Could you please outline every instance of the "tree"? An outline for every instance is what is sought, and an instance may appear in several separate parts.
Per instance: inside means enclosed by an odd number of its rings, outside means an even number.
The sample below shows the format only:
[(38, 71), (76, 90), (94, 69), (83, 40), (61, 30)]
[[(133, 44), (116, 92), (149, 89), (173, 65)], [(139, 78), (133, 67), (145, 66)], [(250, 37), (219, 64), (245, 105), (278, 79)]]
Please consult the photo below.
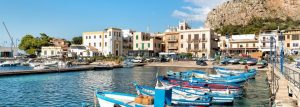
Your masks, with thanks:
[(50, 40), (53, 39), (44, 33), (42, 33), (41, 32), (40, 37), (36, 37), (36, 38), (32, 35), (26, 35), (21, 39), (21, 43), (19, 44), (19, 48), (22, 50), (26, 51), (29, 54), (36, 54), (34, 53), (41, 49), (42, 46), (48, 46), (52, 45), (50, 44)]
[(36, 49), (38, 46), (38, 44), (36, 38), (35, 38), (31, 35), (27, 35), (23, 37), (20, 44), (19, 43), (19, 47), (20, 49), (25, 51), (29, 54), (35, 54)]
[(82, 36), (77, 36), (79, 37), (73, 37), (72, 40), (72, 44), (82, 44)]

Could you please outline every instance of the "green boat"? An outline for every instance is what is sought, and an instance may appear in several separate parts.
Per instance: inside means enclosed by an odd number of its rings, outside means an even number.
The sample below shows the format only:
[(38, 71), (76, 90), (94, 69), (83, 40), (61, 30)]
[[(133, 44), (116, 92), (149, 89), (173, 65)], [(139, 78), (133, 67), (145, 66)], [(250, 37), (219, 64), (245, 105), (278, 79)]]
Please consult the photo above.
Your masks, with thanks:
[(247, 64), (247, 60), (243, 59), (242, 58), (239, 62), (239, 64), (246, 65)]

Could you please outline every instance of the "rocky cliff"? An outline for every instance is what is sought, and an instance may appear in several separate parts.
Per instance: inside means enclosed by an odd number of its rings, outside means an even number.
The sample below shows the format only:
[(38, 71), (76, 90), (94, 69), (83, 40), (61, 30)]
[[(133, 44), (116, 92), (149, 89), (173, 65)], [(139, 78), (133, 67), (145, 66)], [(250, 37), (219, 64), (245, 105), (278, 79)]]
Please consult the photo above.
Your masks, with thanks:
[(285, 20), (289, 17), (293, 20), (300, 20), (300, 0), (230, 0), (220, 5), (214, 9), (208, 14), (207, 18), (206, 23), (205, 23), (207, 27), (218, 28), (228, 25), (247, 25), (252, 18), (260, 18), (264, 19), (268, 18)]

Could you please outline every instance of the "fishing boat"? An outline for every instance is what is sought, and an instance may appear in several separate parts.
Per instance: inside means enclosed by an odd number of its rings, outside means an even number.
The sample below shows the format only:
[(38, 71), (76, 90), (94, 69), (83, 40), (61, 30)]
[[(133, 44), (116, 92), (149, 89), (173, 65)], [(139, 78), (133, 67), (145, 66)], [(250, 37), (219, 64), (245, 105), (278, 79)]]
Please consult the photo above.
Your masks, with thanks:
[[(208, 92), (208, 93), (202, 91), (186, 88), (178, 87), (174, 86), (176, 87), (172, 87), (172, 100), (181, 99), (183, 98), (181, 97), (188, 99), (194, 97), (194, 98), (198, 98), (203, 99), (204, 97), (204, 102), (206, 102), (208, 98), (211, 98), (211, 102), (215, 104), (220, 104), (231, 103), (231, 105), (234, 101), (234, 96), (229, 94), (225, 95), (226, 94), (222, 94), (224, 95), (215, 93), (213, 94)], [(138, 94), (147, 95), (153, 96), (153, 95), (155, 92), (153, 87), (143, 86), (137, 85), (135, 82), (134, 84), (135, 86)], [(178, 97), (180, 98), (175, 98)]]
[[(192, 94), (183, 95), (185, 94), (179, 94), (173, 91), (172, 92), (172, 103), (182, 105), (188, 105), (205, 106), (209, 106), (212, 99), (209, 96), (205, 95), (200, 96), (195, 94), (194, 95)], [(135, 85), (136, 87), (137, 93), (141, 95), (152, 96), (156, 95), (155, 94), (155, 88), (146, 86), (143, 86)]]
[(100, 106), (101, 107), (154, 107), (154, 105), (152, 104), (146, 105), (140, 104), (135, 102), (135, 99), (139, 96), (137, 95), (129, 94), (113, 92), (103, 92), (97, 91), (96, 94), (97, 99)]
[(242, 58), (239, 62), (239, 64), (246, 65), (247, 64), (247, 60), (243, 59)]
[(257, 59), (252, 58), (248, 58), (250, 59), (247, 59), (247, 65), (255, 65), (257, 63)]
[(232, 58), (234, 59), (230, 59), (228, 62), (232, 64), (239, 64), (240, 59), (238, 58)]
[(244, 71), (238, 70), (234, 70), (221, 67), (213, 67), (215, 71), (219, 74), (233, 75), (238, 75), (246, 72)]
[(130, 67), (134, 67), (134, 64), (129, 60), (131, 59), (125, 59), (123, 63), (123, 67), (130, 68)]
[(219, 63), (226, 65), (229, 63), (230, 58), (225, 58)]
[(5, 61), (1, 63), (0, 64), (1, 67), (5, 67), (14, 66), (20, 65), (20, 62), (15, 60), (9, 60)]
[(204, 92), (219, 93), (224, 94), (228, 94), (228, 93), (232, 94), (236, 97), (238, 97), (242, 96), (243, 92), (243, 91), (242, 87), (238, 84), (219, 84), (215, 83), (199, 82), (193, 83), (189, 81), (180, 80), (180, 79), (166, 77), (160, 76), (159, 75), (158, 79), (162, 84), (164, 86), (170, 86), (168, 87), (175, 86), (179, 86), (185, 88), (189, 88), (199, 90)]

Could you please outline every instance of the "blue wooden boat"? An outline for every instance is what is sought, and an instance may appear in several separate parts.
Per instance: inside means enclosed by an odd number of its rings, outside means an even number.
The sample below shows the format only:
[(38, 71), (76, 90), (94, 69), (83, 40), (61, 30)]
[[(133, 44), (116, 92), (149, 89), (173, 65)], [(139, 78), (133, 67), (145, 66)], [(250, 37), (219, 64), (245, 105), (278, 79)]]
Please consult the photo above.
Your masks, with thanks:
[(221, 84), (213, 83), (201, 82), (197, 82), (193, 83), (189, 81), (185, 81), (180, 79), (166, 77), (160, 76), (159, 75), (158, 80), (165, 86), (179, 86), (184, 88), (188, 88), (198, 90), (205, 92), (217, 93), (226, 94), (232, 94), (236, 97), (241, 97), (243, 94), (243, 88), (238, 84)]
[(221, 67), (214, 67), (214, 69), (217, 73), (223, 75), (221, 74), (226, 75), (233, 75), (242, 76), (240, 77), (244, 76), (248, 78), (248, 79), (251, 78), (255, 78), (256, 72), (257, 74), (256, 69), (251, 69), (246, 72), (244, 71), (238, 70), (234, 70)]
[[(188, 98), (191, 97), (193, 97), (198, 98), (196, 97), (203, 98), (211, 98), (212, 103), (217, 104), (225, 104), (230, 103), (231, 105), (234, 101), (234, 96), (231, 94), (226, 94), (228, 95), (223, 94), (213, 93), (208, 92), (208, 93), (202, 91), (186, 88), (178, 87), (174, 86), (176, 87), (172, 87), (172, 99), (178, 99), (175, 97), (180, 97), (184, 96)], [(135, 83), (134, 84), (135, 86), (138, 93), (138, 94), (147, 95), (152, 95), (155, 89), (151, 87), (145, 86), (141, 86)]]
[[(172, 103), (177, 104), (184, 105), (182, 104), (186, 105), (203, 106), (209, 106), (211, 102), (212, 98), (206, 95), (201, 95), (189, 94), (183, 95), (185, 94), (181, 94), (175, 93), (173, 90), (172, 93)], [(135, 85), (136, 89), (138, 94), (142, 95), (153, 96), (155, 95), (155, 88), (146, 86), (140, 86), (136, 84)]]

